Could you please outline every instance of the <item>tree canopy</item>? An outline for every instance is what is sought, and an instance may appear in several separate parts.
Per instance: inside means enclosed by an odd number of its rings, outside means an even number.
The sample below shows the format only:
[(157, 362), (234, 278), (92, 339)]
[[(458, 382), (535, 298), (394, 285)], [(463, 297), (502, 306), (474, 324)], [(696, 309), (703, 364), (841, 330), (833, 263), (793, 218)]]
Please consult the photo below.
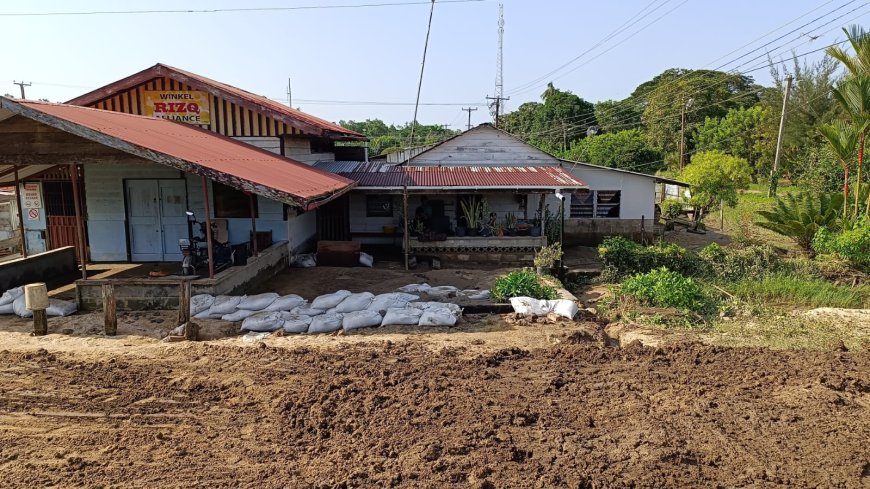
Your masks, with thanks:
[(458, 131), (451, 130), (442, 125), (427, 125), (417, 124), (414, 133), (414, 140), (409, 142), (411, 126), (411, 122), (400, 126), (385, 124), (381, 119), (368, 119), (364, 121), (339, 121), (340, 125), (348, 129), (361, 133), (369, 138), (369, 149), (372, 156), (391, 153), (410, 146), (419, 146), (437, 143), (455, 135)]

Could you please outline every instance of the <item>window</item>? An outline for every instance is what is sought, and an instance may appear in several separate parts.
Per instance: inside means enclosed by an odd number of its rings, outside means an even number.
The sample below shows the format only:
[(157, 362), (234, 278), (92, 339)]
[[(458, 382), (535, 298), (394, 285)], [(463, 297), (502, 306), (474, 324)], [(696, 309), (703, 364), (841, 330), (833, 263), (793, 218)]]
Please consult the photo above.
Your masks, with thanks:
[(572, 196), (570, 207), (570, 218), (620, 218), (620, 213), (621, 191), (611, 191), (599, 190), (593, 191), (586, 189), (575, 192)]
[(594, 215), (594, 196), (593, 192), (587, 189), (582, 189), (573, 194), (570, 203), (570, 218), (592, 218)]
[(393, 215), (392, 195), (366, 195), (366, 217), (392, 217)]
[(42, 181), (43, 191), (43, 195), (46, 214), (52, 216), (75, 216), (72, 183), (68, 181)]
[(334, 142), (330, 139), (326, 138), (310, 138), (310, 150), (312, 154), (319, 153), (335, 153), (335, 146)]
[[(216, 218), (250, 218), (251, 206), (251, 197), (240, 190), (215, 182), (213, 182), (212, 187), (214, 214)], [(253, 201), (254, 213), (254, 217), (258, 217), (258, 199), (254, 196)]]

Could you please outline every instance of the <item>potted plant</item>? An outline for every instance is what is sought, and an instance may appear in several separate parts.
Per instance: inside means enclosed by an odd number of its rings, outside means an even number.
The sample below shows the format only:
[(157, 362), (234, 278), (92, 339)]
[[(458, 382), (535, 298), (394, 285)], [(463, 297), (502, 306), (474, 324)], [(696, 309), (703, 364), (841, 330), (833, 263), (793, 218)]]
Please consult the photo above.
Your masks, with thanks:
[(531, 223), (525, 222), (518, 222), (516, 226), (517, 230), (517, 235), (522, 236), (527, 236), (530, 234), (530, 230), (532, 227)]
[(517, 223), (518, 223), (516, 215), (511, 212), (506, 214), (504, 227), (506, 231), (505, 234), (508, 236), (516, 236), (517, 232)]
[(533, 262), (539, 275), (545, 273), (545, 271), (552, 268), (555, 262), (561, 258), (563, 254), (561, 244), (557, 242), (539, 249), (536, 253)]
[(502, 224), (497, 224), (494, 229), (494, 232), (495, 236), (499, 237), (503, 237), (505, 234), (505, 228)]
[(541, 224), (540, 212), (536, 212), (536, 218), (531, 221), (532, 226), (529, 231), (530, 236), (536, 237), (540, 237), (542, 233)]
[(483, 201), (470, 201), (463, 200), (460, 202), (467, 229), (467, 236), (477, 236), (481, 223), (483, 215)]

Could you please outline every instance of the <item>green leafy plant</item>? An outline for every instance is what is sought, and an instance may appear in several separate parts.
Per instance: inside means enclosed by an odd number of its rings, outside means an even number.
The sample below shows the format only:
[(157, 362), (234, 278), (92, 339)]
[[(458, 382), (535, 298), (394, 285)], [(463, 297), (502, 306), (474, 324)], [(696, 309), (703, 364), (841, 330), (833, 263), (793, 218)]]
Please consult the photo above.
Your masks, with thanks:
[(792, 239), (802, 250), (812, 253), (812, 241), (819, 229), (825, 228), (831, 231), (838, 231), (841, 225), (840, 218), (844, 202), (843, 194), (815, 194), (808, 192), (802, 192), (797, 194), (788, 194), (783, 198), (778, 199), (775, 207), (770, 210), (760, 210), (755, 213), (764, 220), (756, 221), (756, 225)]
[(825, 228), (819, 229), (812, 241), (813, 250), (821, 254), (832, 254), (846, 261), (854, 268), (862, 270), (870, 270), (870, 223), (863, 221), (839, 233), (833, 233)]
[(700, 285), (692, 279), (681, 274), (662, 267), (646, 273), (634, 275), (625, 280), (621, 288), (621, 293), (633, 297), (643, 304), (656, 307), (671, 307), (698, 312), (707, 311), (711, 304), (710, 299), (706, 297)]
[(555, 262), (561, 258), (563, 254), (561, 243), (557, 242), (543, 247), (538, 250), (533, 260), (534, 265), (537, 267), (549, 268), (553, 266)]
[(475, 200), (471, 201), (465, 200), (461, 200), (460, 203), (467, 227), (470, 229), (478, 229), (484, 217), (484, 202), (481, 200)]
[(784, 264), (782, 259), (775, 249), (766, 245), (753, 245), (738, 249), (724, 248), (716, 243), (712, 243), (700, 251), (698, 255), (707, 265), (712, 277), (723, 280), (738, 280), (748, 277), (759, 277), (777, 273), (784, 270)]
[(516, 270), (497, 278), (494, 286), (491, 290), (492, 295), (497, 301), (504, 302), (512, 297), (518, 297), (522, 296), (540, 299), (554, 299), (558, 298), (558, 294), (555, 288), (542, 284), (539, 276), (530, 270), (524, 269), (522, 270)]
[(681, 213), (683, 209), (683, 203), (680, 201), (670, 199), (672, 200), (664, 200), (660, 205), (661, 212), (661, 216), (666, 219), (674, 219), (678, 217)]
[(604, 265), (603, 277), (607, 280), (616, 280), (629, 275), (639, 273), (645, 273), (657, 268), (664, 267), (688, 275), (702, 275), (706, 273), (705, 264), (696, 254), (677, 245), (660, 243), (650, 246), (642, 246), (621, 236), (607, 237), (598, 248), (599, 255)]
[(516, 229), (518, 220), (515, 214), (510, 212), (505, 215), (504, 221), (504, 225), (505, 229), (512, 230)]

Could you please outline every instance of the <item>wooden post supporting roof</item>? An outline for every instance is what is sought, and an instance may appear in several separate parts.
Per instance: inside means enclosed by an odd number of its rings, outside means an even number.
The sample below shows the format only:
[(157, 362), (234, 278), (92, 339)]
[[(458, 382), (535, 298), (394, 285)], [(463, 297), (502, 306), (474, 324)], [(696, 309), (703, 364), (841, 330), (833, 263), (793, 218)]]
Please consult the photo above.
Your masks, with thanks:
[(13, 167), (14, 171), (14, 177), (15, 193), (17, 213), (18, 214), (20, 241), (21, 253), (22, 257), (27, 258), (27, 250), (25, 232), (23, 214), (23, 208), (21, 194), (21, 189), (18, 170), (18, 164)]
[(404, 259), (405, 269), (409, 271), (409, 248), (410, 244), (408, 230), (408, 197), (407, 186), (403, 186), (403, 212), (404, 228), (403, 237)]
[(206, 230), (207, 248), (209, 272), (209, 278), (213, 279), (215, 274), (214, 271), (214, 264), (213, 243), (210, 212), (209, 197), (207, 181), (207, 177), (203, 176), (201, 178), (205, 211)]
[(251, 221), (252, 233), (252, 249), (254, 257), (258, 256), (258, 241), (256, 223), (256, 215), (254, 201), (255, 197), (254, 194), (249, 193), (249, 208)]
[(87, 278), (86, 264), (87, 266), (85, 236), (83, 224), (82, 211), (80, 196), (80, 191), (78, 175), (78, 169), (76, 164), (69, 164), (69, 171), (72, 182), (74, 205), (76, 221), (76, 232), (78, 253), (80, 258), (81, 271), (83, 280)]

